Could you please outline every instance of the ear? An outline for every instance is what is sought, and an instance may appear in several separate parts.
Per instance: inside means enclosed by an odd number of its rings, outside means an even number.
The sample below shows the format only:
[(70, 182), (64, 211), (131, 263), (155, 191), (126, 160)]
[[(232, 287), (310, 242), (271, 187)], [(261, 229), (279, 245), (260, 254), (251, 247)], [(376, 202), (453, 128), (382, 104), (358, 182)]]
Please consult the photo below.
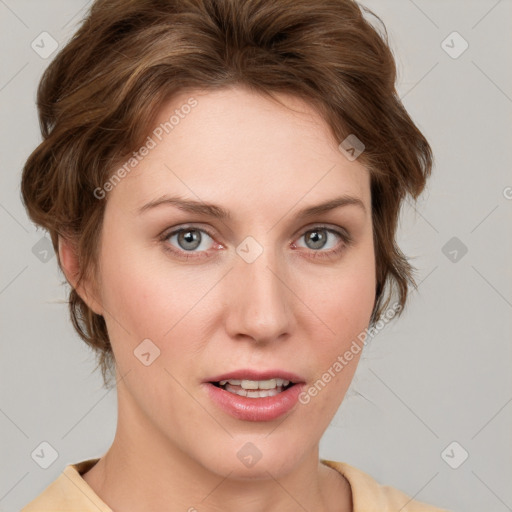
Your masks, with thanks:
[(103, 309), (94, 292), (94, 284), (84, 277), (78, 285), (78, 278), (80, 271), (80, 267), (77, 249), (75, 244), (68, 238), (58, 235), (58, 248), (60, 265), (68, 282), (76, 291), (82, 299), (93, 312), (99, 315), (103, 315)]

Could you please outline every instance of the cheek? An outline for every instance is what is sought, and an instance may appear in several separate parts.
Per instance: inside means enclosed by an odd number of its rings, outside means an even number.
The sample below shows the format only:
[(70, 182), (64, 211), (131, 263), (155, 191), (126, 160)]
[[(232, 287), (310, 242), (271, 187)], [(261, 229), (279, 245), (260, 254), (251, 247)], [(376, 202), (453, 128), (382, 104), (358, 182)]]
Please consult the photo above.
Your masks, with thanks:
[[(344, 266), (329, 279), (322, 279), (323, 286), (317, 288), (316, 297), (310, 296), (309, 300), (315, 304), (315, 312), (322, 321), (326, 328), (318, 329), (313, 337), (314, 345), (313, 349), (315, 358), (318, 363), (316, 376), (320, 381), (316, 390), (312, 390), (313, 394), (317, 392), (323, 396), (315, 401), (318, 408), (327, 409), (334, 413), (350, 384), (363, 349), (364, 335), (369, 323), (375, 299), (375, 264), (372, 245), (369, 244), (347, 258)], [(320, 393), (324, 385), (329, 391)]]
[(312, 426), (320, 431), (324, 431), (336, 413), (351, 383), (364, 347), (364, 334), (369, 323), (375, 296), (375, 282), (371, 264), (359, 267), (351, 273), (344, 274), (337, 279), (333, 279), (322, 292), (324, 300), (318, 303), (318, 315), (329, 329), (318, 329), (313, 337), (309, 361), (315, 361), (316, 372), (314, 380), (305, 388), (299, 399), (304, 408), (304, 413), (310, 422), (313, 417)]
[[(113, 348), (119, 361), (124, 357), (120, 352), (128, 354), (144, 339), (151, 339), (161, 351), (162, 361), (183, 352), (179, 357), (186, 357), (186, 353), (194, 350), (196, 346), (191, 340), (201, 340), (200, 331), (206, 320), (206, 314), (202, 307), (208, 300), (203, 300), (219, 277), (209, 269), (202, 272), (196, 268), (183, 266), (179, 267), (169, 262), (161, 252), (137, 246), (123, 247), (123, 241), (114, 237), (104, 245), (102, 265), (102, 300), (110, 318), (107, 324)], [(186, 351), (180, 343), (169, 343), (174, 339), (187, 339)]]
[[(103, 240), (101, 254), (102, 302), (111, 321), (107, 322), (114, 350), (117, 340), (129, 337), (134, 346), (146, 338), (154, 340), (162, 349), (171, 350), (163, 341), (178, 335), (187, 325), (189, 341), (198, 325), (203, 325), (215, 310), (211, 308), (212, 292), (220, 275), (211, 268), (171, 264), (159, 251), (128, 243), (129, 236), (121, 234), (121, 230), (110, 230), (110, 235)], [(338, 268), (327, 271), (325, 267), (316, 271), (299, 269), (298, 273), (305, 272), (293, 287), (317, 319), (303, 325), (318, 347), (319, 337), (323, 338), (321, 353), (322, 364), (327, 362), (362, 331), (367, 327), (375, 298), (375, 273), (373, 247), (371, 236), (349, 253)], [(197, 320), (199, 314), (202, 320), (191, 324), (186, 316), (192, 309)]]
[[(173, 317), (169, 316), (171, 312), (179, 310), (179, 286), (171, 280), (166, 282), (158, 272), (135, 258), (127, 259), (113, 267), (104, 282), (103, 298), (110, 314), (131, 333), (134, 337), (155, 338), (159, 337), (172, 326)], [(173, 286), (168, 286), (171, 281)]]
[(120, 337), (124, 339), (128, 336), (135, 341), (154, 336), (161, 331), (166, 320), (162, 310), (164, 306), (172, 310), (173, 291), (159, 273), (151, 261), (144, 257), (148, 253), (144, 249), (129, 243), (130, 235), (123, 236), (121, 229), (116, 230), (108, 229), (108, 223), (104, 231), (101, 253), (101, 299), (105, 310), (109, 333), (113, 343)]
[[(330, 328), (330, 332), (341, 345), (366, 328), (369, 322), (373, 308), (376, 290), (375, 263), (372, 244), (368, 243), (358, 251), (354, 251), (340, 267), (327, 278), (323, 277), (321, 281), (322, 285), (316, 288), (315, 296), (310, 299), (314, 303), (319, 316)], [(314, 283), (309, 283), (310, 287)]]

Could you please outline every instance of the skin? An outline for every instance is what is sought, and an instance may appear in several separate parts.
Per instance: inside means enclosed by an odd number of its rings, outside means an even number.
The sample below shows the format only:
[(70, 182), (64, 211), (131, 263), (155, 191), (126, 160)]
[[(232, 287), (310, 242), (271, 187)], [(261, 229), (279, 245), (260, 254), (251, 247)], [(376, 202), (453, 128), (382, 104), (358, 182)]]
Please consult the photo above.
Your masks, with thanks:
[[(290, 95), (278, 94), (285, 106), (238, 86), (212, 92), (193, 91), (179, 95), (162, 108), (157, 124), (164, 121), (192, 95), (199, 104), (104, 198), (107, 202), (100, 242), (98, 280), (86, 282), (77, 290), (97, 313), (104, 315), (117, 364), (118, 424), (112, 447), (83, 478), (112, 509), (126, 512), (146, 510), (281, 512), (303, 509), (319, 511), (352, 511), (350, 487), (342, 475), (319, 462), (319, 441), (346, 394), (359, 360), (358, 354), (306, 405), (298, 404), (285, 416), (269, 422), (242, 421), (223, 412), (208, 396), (202, 383), (207, 378), (240, 368), (289, 370), (303, 377), (309, 387), (326, 371), (368, 325), (375, 298), (375, 266), (369, 173), (358, 160), (350, 161), (341, 153), (327, 125), (310, 105)], [(232, 218), (222, 220), (164, 205), (139, 213), (140, 207), (166, 194), (218, 204), (231, 212)], [(361, 199), (365, 209), (351, 204), (304, 220), (296, 217), (299, 210), (345, 194)], [(200, 232), (201, 246), (192, 250), (175, 236), (162, 241), (158, 235), (190, 224), (197, 229), (209, 229), (213, 236)], [(338, 235), (321, 232), (329, 238), (321, 247), (306, 233), (319, 225), (349, 232), (354, 241), (347, 246)], [(255, 261), (249, 264), (235, 252), (238, 245), (250, 234), (264, 249)], [(72, 284), (78, 262), (70, 244), (61, 238), (59, 254), (66, 274)], [(160, 349), (160, 355), (147, 367), (133, 354), (136, 347), (147, 337)], [(240, 462), (236, 452), (249, 441), (261, 451), (261, 459), (250, 469)], [(203, 255), (185, 260), (164, 249), (170, 246), (182, 254)], [(318, 255), (340, 246), (339, 253), (323, 259)]]

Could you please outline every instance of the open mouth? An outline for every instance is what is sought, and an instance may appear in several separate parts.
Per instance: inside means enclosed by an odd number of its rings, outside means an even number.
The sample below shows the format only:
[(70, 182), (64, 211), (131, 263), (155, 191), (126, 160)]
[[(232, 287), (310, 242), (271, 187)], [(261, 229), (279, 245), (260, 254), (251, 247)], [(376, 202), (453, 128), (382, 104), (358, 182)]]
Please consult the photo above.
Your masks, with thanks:
[(262, 398), (274, 396), (288, 389), (295, 384), (291, 381), (279, 378), (274, 378), (272, 379), (255, 381), (253, 380), (240, 380), (234, 379), (211, 382), (213, 385), (231, 393), (250, 398)]

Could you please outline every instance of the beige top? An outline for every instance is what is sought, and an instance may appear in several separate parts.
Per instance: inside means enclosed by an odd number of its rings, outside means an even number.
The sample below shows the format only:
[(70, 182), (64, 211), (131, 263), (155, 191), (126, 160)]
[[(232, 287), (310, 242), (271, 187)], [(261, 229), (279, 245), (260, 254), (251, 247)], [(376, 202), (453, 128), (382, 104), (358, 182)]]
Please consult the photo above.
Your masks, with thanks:
[[(23, 508), (20, 512), (113, 512), (95, 493), (82, 477), (100, 458), (86, 460), (73, 464), (67, 465), (57, 479), (52, 482), (43, 492)], [(446, 510), (437, 508), (412, 499), (397, 489), (379, 484), (371, 477), (365, 473), (345, 463), (320, 459), (322, 463), (336, 470), (344, 476), (351, 486), (353, 506), (353, 512), (449, 512)]]

